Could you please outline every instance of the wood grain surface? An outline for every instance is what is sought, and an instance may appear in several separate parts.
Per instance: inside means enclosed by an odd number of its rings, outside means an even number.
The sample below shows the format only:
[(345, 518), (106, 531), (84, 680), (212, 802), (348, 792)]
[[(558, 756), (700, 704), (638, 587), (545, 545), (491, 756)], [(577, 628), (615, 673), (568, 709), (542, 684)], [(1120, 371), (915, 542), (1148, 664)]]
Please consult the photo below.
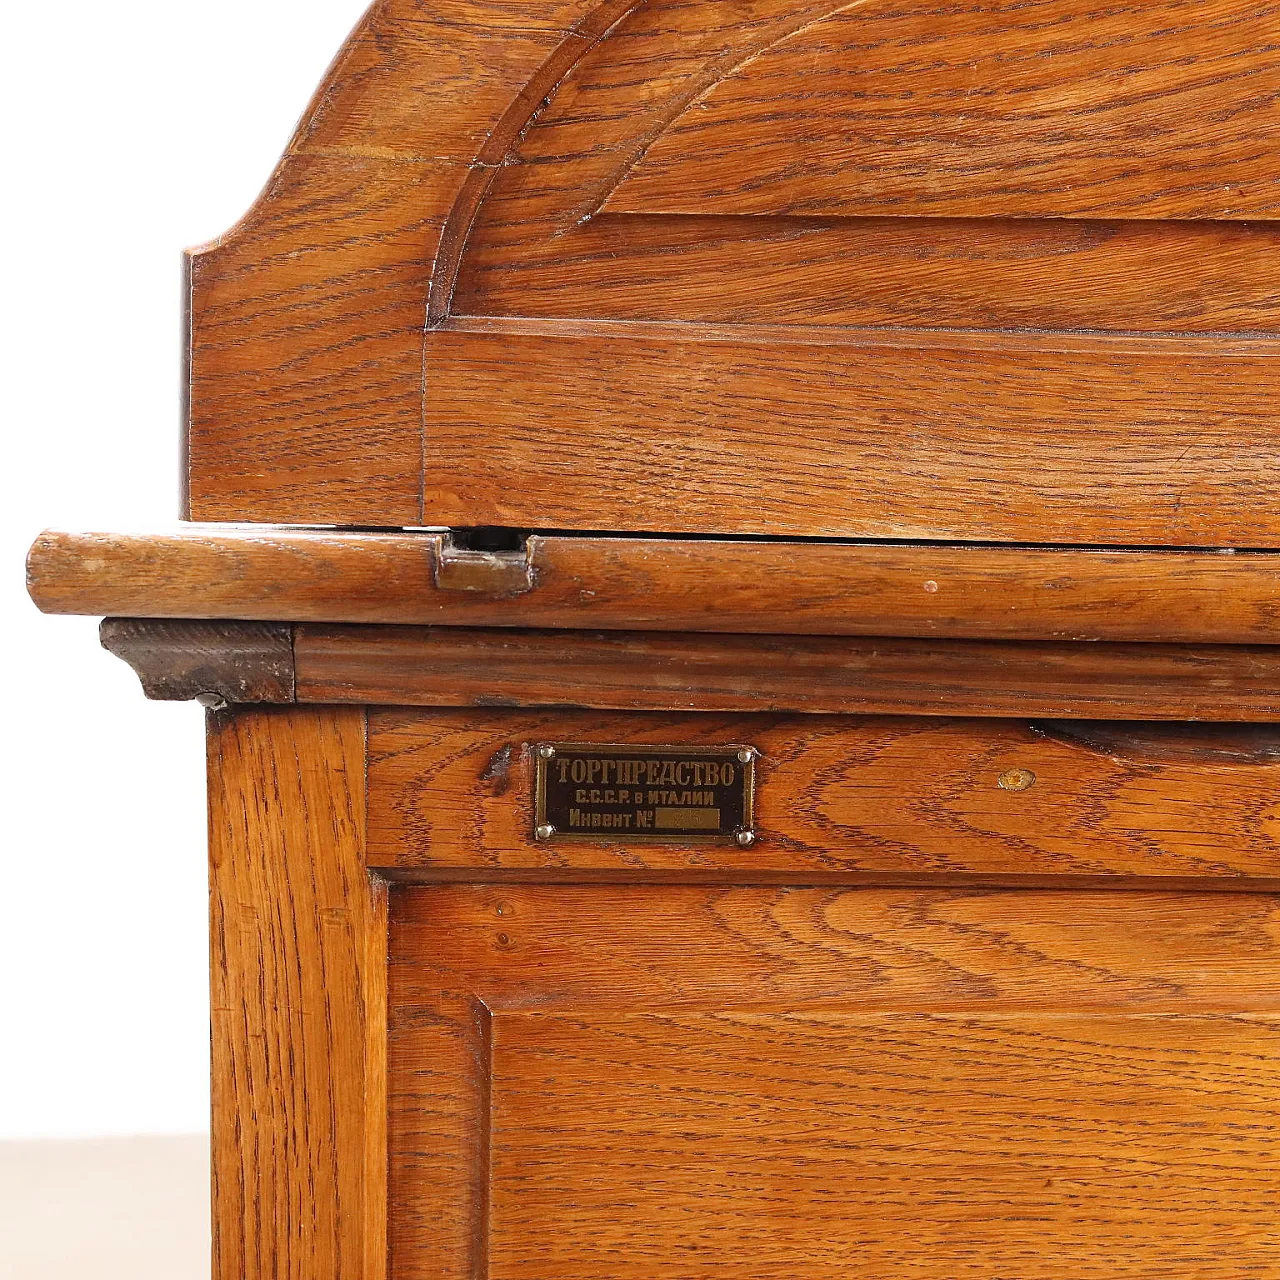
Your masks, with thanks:
[(208, 519), (338, 523), (413, 524), (419, 512), (421, 330), (432, 248), (440, 233), (439, 207), (456, 179), (446, 163), (339, 153), (292, 156), (254, 215), (226, 239), (196, 254), (189, 261), (188, 514)]
[[(237, 228), (191, 255), (188, 404), (189, 515), (205, 519), (393, 525), (416, 524), (420, 509), (423, 334), (433, 267), (449, 217), (492, 130), (561, 46), (588, 47), (576, 25), (591, 15), (598, 0), (449, 0), (427, 7), (415, 0), (377, 0), (335, 61), (260, 200)], [(536, 95), (515, 118), (524, 123), (540, 95)]]
[[(373, 866), (406, 870), (678, 872), (709, 874), (933, 875), (1266, 878), (1280, 878), (1280, 731), (1259, 728), (1207, 736), (1192, 725), (1168, 726), (1163, 743), (1145, 726), (1101, 726), (1102, 748), (1090, 746), (1088, 722), (1069, 741), (1022, 722), (899, 718), (615, 715), (578, 712), (372, 710), (370, 712), (368, 857)], [(712, 745), (743, 742), (758, 748), (755, 844), (746, 850), (729, 841), (634, 840), (538, 841), (533, 838), (534, 750), (543, 741)], [(1009, 780), (1027, 774), (1031, 785), (1010, 791)]]
[(868, 1015), (807, 1011), (737, 1013), (720, 1009), (687, 1014), (523, 1013), (494, 1019), (489, 1276), (496, 1278), (695, 1277), (957, 1277), (1232, 1277), (1274, 1274), (1280, 1234), (1274, 1215), (1280, 1142), (1280, 1017), (1032, 1014)]
[[(1266, 287), (1273, 230), (1265, 221), (1276, 200), (1276, 170), (1265, 144), (1276, 20), (1272, 9), (1239, 3), (1090, 6), (1070, 0), (1020, 6), (757, 2), (749, 6), (652, 4), (640, 7), (575, 66), (514, 148), (478, 210), (454, 291), (454, 313), (754, 322), (1173, 330), (1274, 328), (1274, 293)], [(1188, 114), (1188, 104), (1207, 99), (1214, 110)]]
[(1266, 143), (1276, 82), (1276, 7), (1226, 0), (1086, 5), (1083, 0), (882, 6), (822, 0), (531, 0), (456, 0), (428, 9), (412, 0), (379, 0), (337, 61), (258, 205), (235, 230), (191, 259), (188, 512), (209, 519), (401, 527), (417, 523), (1169, 546), (1276, 546), (1269, 416), (1274, 364), (1276, 164)]
[(309, 625), (148, 620), (107, 620), (105, 638), (132, 663), (149, 697), (187, 699), (205, 695), (229, 702), (393, 704), (444, 707), (586, 707), (627, 711), (770, 712), (1007, 716), (1125, 720), (1275, 721), (1280, 718), (1275, 689), (1280, 655), (1274, 646), (1198, 646), (954, 640), (872, 639), (773, 635)]
[(663, 1276), (978, 1277), (1273, 1275), (1279, 1242), (1273, 1214), (1280, 1052), (1277, 898), (1269, 896), (640, 887), (453, 886), (396, 890), (391, 929), (392, 1271), (396, 1280), (451, 1274), (536, 1277)]
[(692, 631), (1261, 644), (1280, 638), (1280, 559), (1273, 553), (1142, 552), (1073, 549), (835, 544), (537, 535), (458, 591), (441, 566), (451, 544), (442, 534), (243, 528), (205, 524), (146, 534), (46, 532), (36, 540), (27, 562), (28, 589), (43, 611), (123, 617)]
[[(455, 319), (428, 341), (427, 512), (435, 520), (686, 531), (1186, 545), (1272, 543), (1252, 502), (1230, 514), (1231, 494), (1271, 484), (1261, 402), (1252, 395), (1270, 379), (1270, 342), (1258, 347), (1254, 372), (1189, 339), (1117, 338), (1114, 346), (1019, 334), (952, 336), (946, 353), (925, 339), (928, 329), (1271, 330), (1265, 275), (1278, 184), (1263, 141), (1274, 79), (1275, 12), (1243, 4), (1093, 7), (1071, 0), (1024, 5), (752, 6), (753, 23), (734, 29), (722, 7), (644, 6), (579, 62), (526, 134), (479, 209), (454, 293)], [(817, 326), (899, 326), (896, 332), (814, 334)], [(466, 319), (494, 315), (547, 317), (541, 327)], [(479, 328), (495, 335), (487, 349), (469, 336)]]
[[(262, 197), (241, 224), (188, 262), (187, 513), (202, 519), (330, 528), (43, 538), (30, 563), (34, 595), (52, 611), (107, 607), (148, 679), (193, 692), (206, 681), (200, 628), (266, 636), (241, 685), (311, 706), (218, 712), (209, 722), (213, 972), (214, 1270), (217, 1280), (706, 1279), (1230, 1280), (1280, 1274), (1280, 808), (1280, 656), (1275, 641), (1277, 254), (1280, 5), (1232, 0), (904, 0), (891, 6), (831, 0), (377, 0), (333, 65)], [(754, 846), (535, 842), (529, 747), (556, 740), (750, 742), (762, 752)], [(424, 526), (501, 526), (535, 536), (502, 554), (461, 550)]]
[(358, 710), (319, 708), (225, 713), (209, 718), (213, 1081), (214, 1279), (375, 1280), (386, 1275), (386, 893), (365, 868), (364, 717)]
[(732, 1008), (776, 1008), (819, 1001), (833, 1010), (990, 1012), (993, 1002), (1028, 1012), (1107, 1010), (1168, 1014), (1277, 1012), (1280, 988), (1276, 943), (1280, 898), (1270, 893), (1207, 894), (1053, 890), (584, 885), (396, 886), (392, 892), (390, 971), (393, 1041), (412, 1030), (407, 1012), (424, 1009), (443, 992), (479, 997), (490, 1012)]
[(711, 84), (663, 131), (604, 204), (607, 209), (637, 213), (823, 214), (1218, 219), (1274, 218), (1280, 210), (1280, 166), (1270, 142), (1279, 83), (1280, 6), (1255, 0), (1130, 0), (1101, 7), (1088, 0), (1034, 0), (1030, 3), (908, 1), (894, 5), (829, 3), (825, 19), (808, 23)]
[(1176, 332), (1274, 332), (1277, 324), (1277, 227), (1271, 222), (1160, 222), (1064, 219), (706, 216), (675, 217), (602, 213), (570, 229), (502, 219), (476, 226), (453, 295), (456, 316), (523, 316), (726, 324)]
[(324, 626), (306, 623), (295, 628), (296, 696), (300, 702), (390, 704), (414, 706), (549, 707), (644, 711), (849, 713), (1223, 721), (1280, 719), (1280, 650), (1273, 646), (1195, 646), (974, 641), (495, 629)]
[(426, 523), (836, 537), (1150, 545), (1269, 546), (1280, 536), (1267, 495), (1277, 483), (1271, 409), (1277, 345), (1271, 338), (1160, 339), (1107, 336), (934, 335), (728, 326), (717, 332), (682, 325), (524, 323), (493, 321), (431, 334), (427, 436), (431, 488)]

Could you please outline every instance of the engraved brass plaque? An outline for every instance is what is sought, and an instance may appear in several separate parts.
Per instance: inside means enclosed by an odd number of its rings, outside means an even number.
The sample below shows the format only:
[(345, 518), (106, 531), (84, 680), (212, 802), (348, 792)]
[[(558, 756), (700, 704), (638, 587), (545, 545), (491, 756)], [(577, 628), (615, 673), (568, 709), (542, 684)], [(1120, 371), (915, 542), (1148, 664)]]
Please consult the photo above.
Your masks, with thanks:
[(663, 840), (722, 839), (747, 847), (755, 842), (754, 817), (755, 770), (758, 753), (751, 746), (735, 745), (717, 747), (560, 743), (540, 743), (536, 749), (535, 835), (536, 839)]

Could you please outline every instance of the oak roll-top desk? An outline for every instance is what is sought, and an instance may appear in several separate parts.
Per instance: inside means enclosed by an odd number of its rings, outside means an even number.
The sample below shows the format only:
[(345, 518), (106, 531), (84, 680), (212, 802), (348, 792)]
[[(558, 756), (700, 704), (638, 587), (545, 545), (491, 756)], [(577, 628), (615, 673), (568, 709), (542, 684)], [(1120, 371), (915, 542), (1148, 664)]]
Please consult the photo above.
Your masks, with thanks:
[(257, 207), (225, 238), (190, 255), (185, 524), (149, 535), (47, 533), (31, 552), (31, 592), (46, 611), (104, 614), (104, 638), (156, 696), (209, 704), (216, 1280), (1080, 1280), (1280, 1278), (1280, 239), (1280, 6), (1255, 0), (863, 0), (380, 0), (335, 63)]

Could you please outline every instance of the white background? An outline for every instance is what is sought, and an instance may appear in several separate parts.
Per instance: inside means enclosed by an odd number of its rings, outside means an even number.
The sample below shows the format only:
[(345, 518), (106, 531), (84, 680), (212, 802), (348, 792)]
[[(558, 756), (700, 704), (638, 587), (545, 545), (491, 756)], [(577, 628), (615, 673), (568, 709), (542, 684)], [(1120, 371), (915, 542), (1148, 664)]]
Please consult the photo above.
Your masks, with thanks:
[(173, 521), (177, 512), (181, 249), (224, 232), (253, 203), (326, 67), (365, 7), (364, 0), (66, 0), (5, 7), (0, 117), (4, 122), (2, 357), (3, 466), (0, 470), (0, 671), (4, 682), (0, 752), (0, 1139), (196, 1132), (207, 1128), (206, 880), (201, 712), (191, 706), (146, 703), (129, 668), (97, 649), (95, 621), (41, 617), (25, 597), (24, 551), (40, 528), (135, 529)]

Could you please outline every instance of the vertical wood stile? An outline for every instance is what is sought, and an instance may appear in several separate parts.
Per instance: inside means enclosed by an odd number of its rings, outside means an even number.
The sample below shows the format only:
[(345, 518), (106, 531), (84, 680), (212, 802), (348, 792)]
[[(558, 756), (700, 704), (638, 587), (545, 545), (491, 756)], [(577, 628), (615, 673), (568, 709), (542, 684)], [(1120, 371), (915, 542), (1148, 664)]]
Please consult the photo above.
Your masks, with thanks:
[(325, 708), (241, 711), (211, 716), (209, 733), (213, 1062), (214, 1280), (376, 1280), (385, 1275), (385, 1047), (386, 895), (383, 883), (369, 878), (364, 866), (365, 799), (364, 710)]

